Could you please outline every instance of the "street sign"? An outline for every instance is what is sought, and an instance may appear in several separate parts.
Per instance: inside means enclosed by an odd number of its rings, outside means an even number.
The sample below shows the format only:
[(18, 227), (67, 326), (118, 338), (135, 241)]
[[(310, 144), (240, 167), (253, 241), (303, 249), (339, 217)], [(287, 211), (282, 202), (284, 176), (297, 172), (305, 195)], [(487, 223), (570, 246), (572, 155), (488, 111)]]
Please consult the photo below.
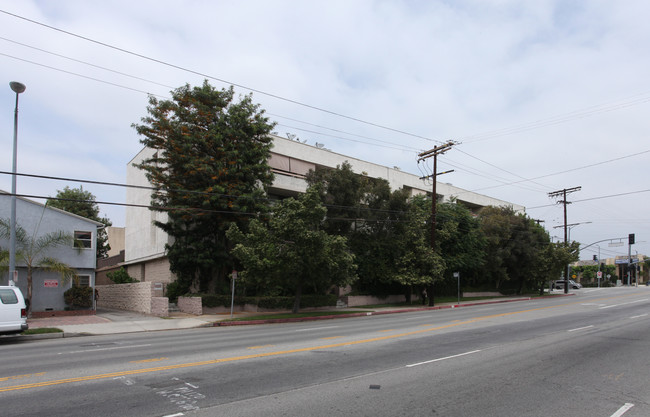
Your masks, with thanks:
[(600, 278), (598, 279), (602, 278), (603, 273), (601, 272), (603, 271), (598, 271), (597, 274), (597, 278)]

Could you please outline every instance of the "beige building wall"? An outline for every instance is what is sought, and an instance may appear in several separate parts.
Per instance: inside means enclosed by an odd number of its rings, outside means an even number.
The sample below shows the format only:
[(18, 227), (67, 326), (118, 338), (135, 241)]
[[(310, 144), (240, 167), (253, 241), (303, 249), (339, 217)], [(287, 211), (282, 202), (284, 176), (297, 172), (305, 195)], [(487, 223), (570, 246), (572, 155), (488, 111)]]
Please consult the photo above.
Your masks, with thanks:
[[(416, 175), (347, 156), (309, 145), (276, 136), (273, 136), (273, 146), (269, 163), (276, 177), (269, 192), (282, 197), (306, 192), (307, 186), (305, 176), (309, 170), (318, 167), (335, 168), (347, 161), (355, 173), (387, 180), (392, 190), (406, 188), (414, 195), (431, 193), (431, 186), (425, 183)], [(127, 204), (143, 206), (141, 207), (126, 206), (125, 263), (129, 275), (142, 281), (170, 282), (174, 280), (165, 257), (165, 245), (171, 242), (170, 238), (160, 229), (152, 223), (157, 220), (162, 222), (166, 221), (166, 214), (149, 210), (151, 191), (143, 188), (127, 188)], [(448, 201), (454, 197), (472, 210), (486, 206), (508, 206), (519, 212), (526, 211), (523, 206), (472, 192), (444, 183), (437, 183), (437, 192), (439, 201)], [(132, 166), (154, 155), (154, 150), (145, 147), (127, 164), (127, 184), (145, 187), (150, 186), (143, 171)]]

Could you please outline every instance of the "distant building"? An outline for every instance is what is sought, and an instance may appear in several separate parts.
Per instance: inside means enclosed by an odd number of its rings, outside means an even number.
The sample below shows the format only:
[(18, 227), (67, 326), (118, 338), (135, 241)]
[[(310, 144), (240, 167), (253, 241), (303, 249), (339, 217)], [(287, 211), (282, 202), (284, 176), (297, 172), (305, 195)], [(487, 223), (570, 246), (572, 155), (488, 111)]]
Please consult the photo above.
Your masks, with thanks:
[[(64, 247), (60, 246), (48, 250), (40, 254), (37, 259), (48, 256), (66, 264), (75, 269), (79, 278), (79, 285), (94, 287), (95, 281), (97, 229), (104, 224), (83, 217), (24, 198), (16, 198), (16, 223), (26, 231), (30, 237), (37, 238), (49, 233), (62, 231), (73, 236), (81, 247)], [(63, 284), (60, 274), (53, 272), (48, 272), (38, 269), (33, 274), (33, 293), (31, 302), (32, 312), (57, 311), (64, 310), (66, 306), (62, 294), (74, 284), (70, 281)], [(16, 284), (27, 298), (27, 267), (16, 258), (16, 265), (18, 272), (18, 280)], [(11, 209), (11, 196), (7, 193), (0, 190), (0, 217), (9, 221)], [(9, 250), (9, 239), (0, 239), (0, 247), (4, 250)], [(4, 273), (0, 282), (6, 285), (8, 281), (8, 273)]]
[[(387, 180), (392, 190), (407, 189), (412, 195), (431, 194), (431, 185), (425, 183), (417, 176), (395, 168), (391, 168), (332, 152), (326, 149), (275, 136), (273, 136), (273, 146), (269, 162), (275, 176), (274, 182), (269, 190), (270, 197), (279, 199), (304, 193), (307, 188), (305, 177), (308, 172), (318, 167), (335, 168), (347, 161), (355, 173), (375, 178), (382, 178)], [(169, 269), (169, 264), (165, 256), (165, 244), (171, 243), (170, 238), (166, 233), (152, 225), (154, 221), (166, 221), (166, 214), (136, 207), (126, 206), (125, 258), (124, 263), (130, 276), (142, 281), (169, 282), (175, 280)], [(472, 192), (444, 183), (437, 183), (437, 197), (439, 201), (448, 201), (452, 198), (475, 213), (484, 206), (508, 206), (519, 212), (525, 212), (523, 206)], [(127, 164), (127, 185), (150, 186), (143, 171), (132, 166), (154, 155), (154, 149), (144, 148)], [(136, 188), (127, 188), (127, 203), (134, 205), (149, 205), (151, 201), (150, 190)]]

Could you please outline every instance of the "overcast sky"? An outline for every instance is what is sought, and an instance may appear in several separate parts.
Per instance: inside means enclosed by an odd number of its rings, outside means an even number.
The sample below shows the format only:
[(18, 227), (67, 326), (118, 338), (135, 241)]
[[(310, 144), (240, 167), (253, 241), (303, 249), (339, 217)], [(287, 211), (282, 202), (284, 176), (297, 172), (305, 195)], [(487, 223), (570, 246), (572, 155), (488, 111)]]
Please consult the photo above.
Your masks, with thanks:
[[(4, 0), (0, 2), (0, 139), (0, 170), (10, 172), (15, 96), (8, 81), (21, 81), (28, 89), (20, 95), (18, 173), (125, 183), (126, 166), (142, 147), (132, 125), (146, 115), (147, 93), (169, 98), (169, 91), (184, 84), (199, 85), (206, 77), (219, 89), (235, 83), (238, 94), (254, 91), (253, 97), (278, 124), (275, 130), (282, 137), (292, 133), (309, 144), (322, 143), (332, 151), (417, 174), (431, 173), (431, 167), (417, 164), (417, 154), (452, 139), (459, 144), (439, 158), (438, 171), (456, 170), (438, 179), (462, 188), (525, 206), (530, 217), (541, 220), (552, 236), (563, 237), (563, 210), (547, 193), (567, 188), (582, 187), (569, 196), (568, 223), (573, 225), (570, 238), (585, 244), (637, 234), (632, 253), (650, 254), (649, 174), (650, 44), (650, 3), (642, 0), (613, 1), (520, 0), (430, 1), (297, 1), (71, 1)], [(80, 183), (18, 177), (18, 193), (51, 196), (66, 185), (77, 188)], [(124, 188), (84, 184), (100, 201), (125, 202)], [(124, 208), (102, 204), (101, 209), (117, 226), (124, 226)], [(627, 246), (611, 247), (605, 242), (599, 244), (602, 258), (627, 254)], [(10, 175), (0, 173), (0, 189), (11, 189)], [(581, 259), (590, 259), (599, 249), (595, 245), (581, 253)]]

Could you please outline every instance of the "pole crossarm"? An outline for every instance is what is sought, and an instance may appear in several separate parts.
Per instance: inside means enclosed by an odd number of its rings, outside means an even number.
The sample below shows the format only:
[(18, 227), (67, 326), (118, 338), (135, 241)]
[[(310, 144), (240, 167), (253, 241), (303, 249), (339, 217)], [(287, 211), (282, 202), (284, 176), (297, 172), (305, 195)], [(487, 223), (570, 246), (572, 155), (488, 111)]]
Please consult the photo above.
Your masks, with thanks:
[(419, 160), (418, 158), (418, 162), (434, 156), (436, 156), (445, 152), (449, 150), (456, 143), (452, 141), (448, 141), (447, 143), (437, 146), (430, 150), (422, 152), (423, 153), (418, 154)]

